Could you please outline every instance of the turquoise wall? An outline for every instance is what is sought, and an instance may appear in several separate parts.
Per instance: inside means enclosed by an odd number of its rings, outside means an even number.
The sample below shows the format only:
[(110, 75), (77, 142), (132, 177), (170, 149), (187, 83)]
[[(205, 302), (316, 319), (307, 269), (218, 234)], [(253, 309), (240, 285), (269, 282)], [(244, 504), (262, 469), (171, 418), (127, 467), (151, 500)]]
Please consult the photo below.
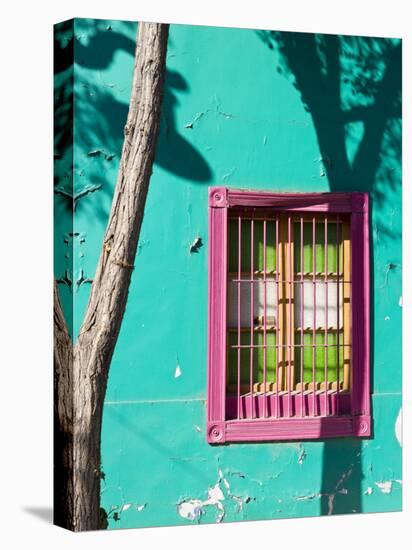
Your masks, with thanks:
[[(111, 367), (105, 405), (102, 438), (102, 505), (109, 514), (109, 528), (164, 525), (401, 510), (401, 448), (395, 428), (401, 405), (401, 124), (400, 116), (401, 44), (395, 40), (172, 25), (168, 47), (166, 86), (160, 136), (126, 311)], [(369, 190), (372, 201), (372, 372), (374, 435), (370, 440), (340, 439), (318, 442), (238, 444), (213, 447), (205, 442), (208, 246), (207, 191), (212, 185), (285, 191)], [(84, 314), (108, 216), (120, 156), (131, 85), (136, 23), (77, 19), (74, 23), (74, 178), (64, 148), (68, 112), (63, 101), (56, 122), (62, 140), (57, 144), (56, 187), (55, 265), (62, 301), (68, 316), (74, 302), (73, 331), (76, 335)], [(57, 28), (57, 48), (67, 53), (72, 46), (70, 23)], [(70, 63), (57, 68), (56, 87), (70, 93)], [(190, 244), (200, 235), (203, 245), (197, 253), (189, 253)], [(73, 222), (71, 213), (73, 193), (76, 207)]]

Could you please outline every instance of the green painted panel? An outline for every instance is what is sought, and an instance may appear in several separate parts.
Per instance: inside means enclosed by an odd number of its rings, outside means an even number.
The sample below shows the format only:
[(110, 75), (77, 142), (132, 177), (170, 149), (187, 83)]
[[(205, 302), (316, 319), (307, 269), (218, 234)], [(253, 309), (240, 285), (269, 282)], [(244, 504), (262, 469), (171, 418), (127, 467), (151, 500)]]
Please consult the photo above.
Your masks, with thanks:
[[(253, 220), (253, 270), (265, 271), (264, 270), (266, 260), (266, 272), (276, 270), (276, 224), (274, 220), (266, 221), (266, 259), (265, 257), (264, 246), (265, 242), (264, 237), (264, 224), (263, 220)], [(251, 246), (252, 226), (251, 220), (247, 219), (243, 219), (240, 224), (241, 268), (242, 272), (251, 272), (251, 260), (252, 250)], [(229, 219), (228, 236), (229, 246), (229, 272), (238, 272), (239, 266), (239, 251), (238, 247), (239, 239), (239, 223), (237, 219)]]
[(324, 331), (316, 331), (315, 336), (315, 347), (313, 347), (313, 332), (304, 332), (303, 339), (303, 350), (301, 346), (302, 337), (300, 331), (295, 331), (295, 360), (296, 378), (297, 382), (301, 382), (301, 373), (303, 369), (303, 378), (304, 382), (313, 382), (313, 370), (315, 370), (315, 382), (322, 382), (326, 380), (325, 371), (325, 366), (327, 363), (327, 374), (329, 382), (337, 381), (337, 377), (338, 371), (337, 366), (339, 362), (339, 378), (341, 382), (343, 378), (343, 368), (344, 364), (343, 355), (343, 336), (342, 332), (340, 333), (338, 350), (338, 332), (328, 332), (328, 347), (325, 353), (325, 335)]
[[(227, 380), (229, 385), (236, 385), (238, 380), (238, 350), (240, 349), (240, 380), (242, 384), (250, 384), (251, 372), (251, 360), (252, 362), (252, 382), (264, 382), (265, 354), (264, 342), (265, 337), (263, 332), (253, 332), (253, 345), (256, 346), (251, 354), (250, 348), (251, 342), (251, 337), (250, 332), (240, 332), (240, 347), (238, 349), (238, 337), (237, 332), (228, 331), (228, 378)], [(276, 334), (273, 332), (266, 332), (266, 382), (276, 382)], [(241, 346), (248, 346), (247, 348)]]
[[(325, 223), (315, 223), (315, 239), (313, 239), (313, 224), (306, 221), (303, 225), (303, 269), (304, 273), (308, 273), (313, 272), (314, 263), (316, 272), (324, 272), (326, 264), (328, 272), (337, 272), (338, 262), (338, 256), (337, 252), (339, 248), (339, 268), (342, 272), (343, 262), (342, 231), (342, 223), (339, 224), (339, 229), (337, 229), (337, 223), (332, 222), (328, 222), (327, 233), (325, 231)], [(295, 272), (300, 272), (302, 259), (301, 244), (301, 227), (300, 223), (294, 223), (294, 252)], [(327, 238), (328, 243), (327, 252), (325, 245)], [(315, 254), (312, 252), (315, 244)]]

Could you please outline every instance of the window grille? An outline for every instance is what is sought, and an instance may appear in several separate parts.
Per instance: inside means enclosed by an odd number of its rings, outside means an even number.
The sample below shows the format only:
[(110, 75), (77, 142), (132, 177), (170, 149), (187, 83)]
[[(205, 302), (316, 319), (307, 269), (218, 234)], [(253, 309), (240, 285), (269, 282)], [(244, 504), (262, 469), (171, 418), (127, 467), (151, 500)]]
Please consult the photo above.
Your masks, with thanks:
[(295, 195), (251, 192), (212, 187), (209, 200), (210, 212), (208, 421), (208, 442), (215, 443), (228, 441), (313, 438), (347, 435), (370, 435), (369, 394), (369, 310), (368, 196), (360, 193), (336, 193)]

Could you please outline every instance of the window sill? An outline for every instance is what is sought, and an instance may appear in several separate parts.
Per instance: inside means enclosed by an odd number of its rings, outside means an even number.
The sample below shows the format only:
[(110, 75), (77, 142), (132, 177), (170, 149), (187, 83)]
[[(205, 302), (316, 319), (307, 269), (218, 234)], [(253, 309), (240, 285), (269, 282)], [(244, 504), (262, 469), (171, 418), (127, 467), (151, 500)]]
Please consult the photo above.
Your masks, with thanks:
[(230, 420), (218, 423), (208, 422), (207, 439), (209, 443), (218, 444), (229, 442), (252, 442), (314, 439), (321, 440), (325, 438), (359, 436), (368, 438), (371, 434), (371, 416), (352, 416), (309, 417), (305, 418), (296, 417), (275, 419), (271, 418), (261, 419)]

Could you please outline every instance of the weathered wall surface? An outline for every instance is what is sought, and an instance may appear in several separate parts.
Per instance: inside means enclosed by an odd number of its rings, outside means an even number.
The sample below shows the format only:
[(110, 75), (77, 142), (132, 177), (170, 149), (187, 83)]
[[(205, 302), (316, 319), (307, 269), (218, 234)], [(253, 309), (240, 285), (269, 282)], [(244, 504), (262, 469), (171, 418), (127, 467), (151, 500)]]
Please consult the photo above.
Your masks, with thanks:
[[(111, 367), (104, 414), (102, 467), (106, 477), (102, 485), (102, 502), (113, 528), (319, 515), (326, 514), (399, 510), (401, 506), (401, 448), (396, 424), (401, 405), (401, 205), (400, 44), (397, 40), (368, 39), (173, 25), (170, 30), (166, 89), (160, 139), (125, 317)], [(210, 185), (289, 191), (369, 190), (372, 200), (373, 281), (372, 352), (374, 436), (369, 440), (346, 439), (315, 442), (208, 446), (205, 436), (206, 358), (207, 346), (207, 190)], [(131, 82), (136, 24), (116, 21), (75, 20), (74, 111), (74, 191), (76, 207), (68, 258), (64, 258), (63, 230), (56, 234), (56, 270), (71, 270), (75, 304), (74, 333), (78, 330), (85, 309), (109, 211), (121, 148)], [(69, 216), (63, 193), (55, 197), (62, 217)], [(189, 253), (190, 244), (199, 236), (203, 244), (196, 253)], [(63, 298), (69, 287), (63, 281), (60, 286)]]

